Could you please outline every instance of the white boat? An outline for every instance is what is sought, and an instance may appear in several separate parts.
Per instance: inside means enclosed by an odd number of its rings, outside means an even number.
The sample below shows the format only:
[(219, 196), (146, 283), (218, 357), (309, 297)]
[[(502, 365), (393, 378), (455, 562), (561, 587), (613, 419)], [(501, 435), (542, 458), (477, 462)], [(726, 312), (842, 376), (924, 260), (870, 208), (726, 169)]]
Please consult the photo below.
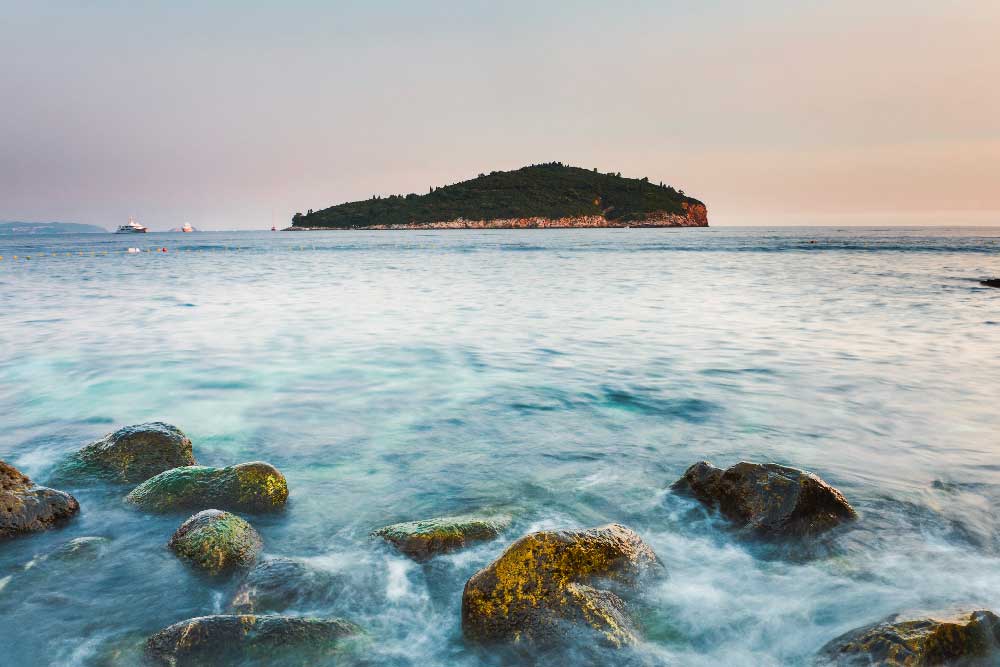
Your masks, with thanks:
[(184, 233), (190, 233), (195, 231), (193, 227), (192, 227), (190, 223), (184, 223), (180, 231)]
[(130, 216), (127, 224), (119, 226), (115, 233), (145, 233), (149, 230), (135, 221), (133, 217)]

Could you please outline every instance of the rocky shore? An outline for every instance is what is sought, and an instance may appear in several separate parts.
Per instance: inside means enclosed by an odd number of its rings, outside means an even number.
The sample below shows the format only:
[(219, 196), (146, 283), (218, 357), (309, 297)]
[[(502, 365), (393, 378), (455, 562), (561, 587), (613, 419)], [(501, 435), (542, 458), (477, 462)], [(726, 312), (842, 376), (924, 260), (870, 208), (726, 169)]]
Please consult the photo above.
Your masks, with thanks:
[(612, 220), (600, 215), (554, 218), (536, 217), (476, 220), (461, 218), (439, 222), (358, 226), (354, 227), (324, 227), (290, 226), (281, 231), (312, 231), (361, 229), (368, 230), (425, 230), (429, 229), (446, 230), (473, 229), (555, 229), (578, 228), (650, 228), (673, 227), (708, 227), (707, 208), (702, 204), (693, 204), (683, 203), (684, 214), (661, 212), (650, 213), (640, 219), (628, 220)]
[[(232, 583), (236, 591), (228, 605), (229, 613), (181, 619), (148, 637), (143, 648), (149, 663), (175, 666), (231, 663), (251, 658), (264, 664), (285, 664), (291, 655), (306, 662), (347, 652), (365, 653), (366, 642), (377, 641), (351, 619), (299, 615), (322, 609), (325, 601), (350, 593), (350, 582), (313, 569), (306, 561), (279, 555), (260, 559), (264, 538), (238, 512), (275, 517), (289, 496), (283, 473), (263, 461), (218, 468), (192, 465), (192, 443), (174, 426), (158, 423), (124, 428), (72, 455), (59, 474), (102, 480), (112, 488), (127, 481), (139, 484), (125, 498), (134, 510), (160, 513), (195, 510), (165, 545), (200, 576)], [(641, 614), (643, 590), (656, 585), (671, 585), (671, 568), (635, 530), (617, 523), (587, 529), (537, 530), (512, 539), (518, 513), (482, 510), (478, 512), (394, 523), (371, 531), (374, 548), (389, 549), (431, 569), (433, 560), (478, 544), (507, 545), (494, 560), (468, 577), (461, 594), (460, 614), (463, 640), (470, 646), (569, 652), (571, 658), (589, 647), (621, 654), (620, 664), (630, 664), (626, 652), (645, 641)], [(761, 542), (807, 542), (848, 531), (861, 518), (842, 493), (813, 473), (773, 463), (740, 462), (724, 469), (701, 460), (670, 485), (671, 491), (725, 520), (739, 538)], [(906, 611), (833, 637), (815, 653), (815, 664), (909, 666), (998, 664), (1000, 657), (1000, 621), (993, 611), (970, 603), (964, 610), (929, 612)], [(80, 510), (70, 494), (38, 486), (9, 464), (0, 462), (0, 540), (57, 527)], [(104, 538), (82, 537), (65, 543), (41, 559), (81, 559), (110, 547)]]

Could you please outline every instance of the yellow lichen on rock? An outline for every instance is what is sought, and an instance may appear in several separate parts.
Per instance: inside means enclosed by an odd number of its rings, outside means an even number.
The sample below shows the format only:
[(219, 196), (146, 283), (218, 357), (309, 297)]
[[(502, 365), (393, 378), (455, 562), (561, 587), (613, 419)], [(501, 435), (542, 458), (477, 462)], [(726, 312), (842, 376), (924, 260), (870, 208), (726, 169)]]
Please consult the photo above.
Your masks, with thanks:
[(261, 462), (251, 462), (234, 467), (240, 490), (240, 501), (248, 504), (253, 503), (269, 502), (273, 507), (283, 506), (288, 496), (287, 480), (277, 470), (268, 464)]
[(623, 526), (614, 524), (585, 531), (547, 531), (530, 534), (516, 541), (494, 562), (469, 579), (463, 595), (463, 630), (468, 637), (482, 641), (556, 641), (566, 626), (581, 625), (589, 627), (611, 645), (620, 646), (636, 641), (625, 611), (625, 603), (613, 592), (592, 587), (591, 583), (604, 581), (633, 586), (643, 572), (662, 568), (654, 552), (637, 534)]

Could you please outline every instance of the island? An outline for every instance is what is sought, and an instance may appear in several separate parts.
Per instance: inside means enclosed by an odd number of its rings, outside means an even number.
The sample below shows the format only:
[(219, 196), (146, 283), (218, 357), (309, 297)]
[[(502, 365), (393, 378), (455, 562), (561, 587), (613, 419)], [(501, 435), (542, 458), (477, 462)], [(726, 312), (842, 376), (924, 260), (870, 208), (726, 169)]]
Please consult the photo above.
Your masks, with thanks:
[(4, 235), (25, 234), (45, 235), (56, 234), (101, 233), (109, 233), (106, 229), (94, 225), (60, 222), (34, 222), (0, 221), (0, 234)]
[(344, 203), (321, 210), (295, 214), (287, 231), (346, 229), (386, 230), (407, 229), (499, 229), (633, 227), (708, 227), (707, 210), (704, 203), (669, 185), (650, 182), (648, 178), (635, 179), (622, 177), (619, 173), (603, 173), (556, 162), (529, 166), (511, 171), (496, 171), (452, 185), (431, 189), (427, 194), (375, 196), (367, 200)]

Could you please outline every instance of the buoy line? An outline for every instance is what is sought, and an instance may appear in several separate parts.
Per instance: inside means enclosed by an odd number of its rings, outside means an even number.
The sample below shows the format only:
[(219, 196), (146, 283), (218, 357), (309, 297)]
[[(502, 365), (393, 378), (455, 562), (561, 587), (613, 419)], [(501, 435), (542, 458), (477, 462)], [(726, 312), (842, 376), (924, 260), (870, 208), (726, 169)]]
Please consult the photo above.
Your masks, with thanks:
[(122, 249), (98, 250), (68, 250), (63, 249), (48, 251), (39, 250), (30, 254), (22, 254), (0, 255), (0, 262), (5, 262), (37, 260), (44, 258), (77, 257), (93, 257), (140, 254), (159, 254), (182, 253), (189, 254), (225, 252), (242, 253), (257, 251), (266, 252), (272, 250), (278, 252), (290, 252), (317, 251), (316, 246), (285, 246), (274, 248), (238, 246), (227, 246), (192, 248), (179, 247), (171, 248), (166, 246), (145, 248), (137, 247), (129, 247)]

